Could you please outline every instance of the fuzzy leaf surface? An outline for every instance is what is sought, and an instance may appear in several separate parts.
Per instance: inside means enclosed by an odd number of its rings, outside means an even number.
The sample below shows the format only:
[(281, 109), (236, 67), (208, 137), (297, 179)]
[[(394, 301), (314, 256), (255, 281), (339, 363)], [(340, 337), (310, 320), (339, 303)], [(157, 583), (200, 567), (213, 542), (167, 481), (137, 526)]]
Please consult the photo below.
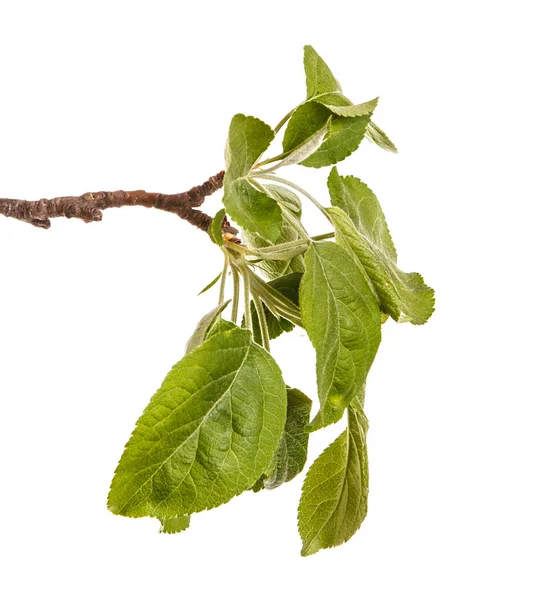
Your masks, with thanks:
[(405, 273), (397, 267), (397, 254), (381, 207), (375, 195), (366, 184), (353, 176), (341, 177), (334, 168), (329, 175), (328, 184), (333, 208), (328, 209), (337, 231), (336, 242), (352, 251), (364, 268), (375, 288), (383, 311), (387, 313), (396, 321), (423, 325), (434, 311), (434, 291), (424, 283), (422, 276), (417, 273)]
[(361, 268), (349, 253), (334, 242), (315, 242), (306, 253), (306, 270), (300, 286), (300, 306), (303, 324), (315, 349), (318, 392), (321, 408), (312, 425), (312, 430), (337, 422), (351, 401), (361, 393), (381, 339), (381, 317), (377, 301)]
[(348, 408), (349, 419), (348, 428), (317, 458), (309, 470), (304, 483), (298, 513), (299, 532), (303, 543), (302, 555), (307, 556), (315, 553), (321, 549), (337, 546), (349, 540), (359, 528), (366, 516), (369, 483), (366, 441), (367, 423), (361, 412)]
[(111, 485), (108, 506), (113, 513), (134, 517), (150, 516), (169, 518), (201, 511), (224, 503), (253, 485), (270, 464), (282, 436), (286, 417), (286, 390), (279, 368), (271, 356), (252, 340), (250, 332), (234, 326), (213, 335), (174, 366), (140, 418), (121, 458)]

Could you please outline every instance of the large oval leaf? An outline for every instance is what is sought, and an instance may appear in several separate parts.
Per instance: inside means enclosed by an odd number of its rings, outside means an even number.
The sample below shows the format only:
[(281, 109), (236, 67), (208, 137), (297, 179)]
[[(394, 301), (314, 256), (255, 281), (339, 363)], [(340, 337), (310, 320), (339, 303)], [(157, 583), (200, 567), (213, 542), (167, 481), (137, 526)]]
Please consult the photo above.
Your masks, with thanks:
[(132, 517), (153, 516), (165, 518), (201, 511), (224, 503), (253, 485), (270, 464), (284, 429), (286, 414), (286, 390), (279, 368), (270, 355), (252, 340), (250, 332), (234, 327), (212, 336), (173, 367), (141, 416), (120, 460), (111, 487), (108, 504), (113, 513)]

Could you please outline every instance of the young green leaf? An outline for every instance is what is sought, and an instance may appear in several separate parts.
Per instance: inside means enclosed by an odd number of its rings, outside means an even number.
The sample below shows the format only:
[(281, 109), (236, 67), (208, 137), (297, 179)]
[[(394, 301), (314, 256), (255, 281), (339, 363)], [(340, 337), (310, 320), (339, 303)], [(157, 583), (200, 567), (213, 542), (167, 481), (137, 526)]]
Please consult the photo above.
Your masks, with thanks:
[(310, 399), (298, 389), (287, 388), (287, 417), (284, 431), (267, 477), (264, 480), (264, 488), (273, 489), (291, 480), (302, 471), (306, 462), (309, 436), (305, 429), (309, 422), (312, 403)]
[(422, 277), (417, 273), (405, 273), (397, 267), (397, 255), (383, 212), (375, 195), (366, 185), (357, 178), (351, 176), (341, 177), (334, 167), (328, 179), (328, 186), (333, 207), (327, 210), (336, 227), (338, 243), (349, 248), (359, 260), (373, 283), (381, 303), (382, 310), (388, 313), (395, 321), (424, 324), (434, 311), (434, 290), (425, 285)]
[(373, 143), (377, 145), (383, 149), (395, 153), (399, 152), (396, 147), (393, 143), (388, 137), (383, 130), (379, 128), (376, 124), (371, 121), (368, 125), (366, 132), (366, 137)]
[(288, 123), (283, 140), (283, 152), (291, 152), (309, 139), (326, 124), (331, 116), (329, 132), (320, 147), (300, 163), (304, 166), (317, 168), (334, 164), (343, 160), (357, 149), (365, 134), (366, 127), (370, 120), (371, 113), (355, 117), (343, 117), (336, 115), (332, 116), (332, 111), (322, 104), (312, 101), (303, 104), (296, 109)]
[[(300, 219), (302, 212), (302, 203), (296, 194), (287, 188), (267, 183), (264, 188), (268, 195), (276, 200), (282, 208), (284, 219), (280, 236), (274, 243), (260, 235), (248, 232), (244, 232), (244, 241), (252, 248), (257, 249), (270, 248), (291, 242), (296, 242), (300, 240), (299, 234), (295, 226), (300, 226)], [(289, 258), (278, 260), (274, 259), (264, 260), (257, 263), (257, 267), (271, 278), (276, 278), (291, 272), (303, 272), (304, 268), (303, 256), (299, 254)]]
[(197, 325), (192, 335), (188, 341), (185, 350), (186, 354), (190, 352), (201, 345), (207, 337), (207, 333), (230, 302), (230, 300), (227, 300), (219, 305), (204, 316), (202, 318)]
[(364, 137), (367, 125), (370, 121), (371, 113), (366, 115), (355, 117), (333, 117), (331, 123), (330, 132), (324, 142), (318, 150), (301, 163), (304, 166), (317, 168), (332, 165), (343, 160), (357, 150), (361, 142)]
[(291, 153), (304, 144), (311, 138), (326, 127), (329, 119), (333, 115), (325, 106), (316, 102), (306, 102), (298, 107), (294, 112), (290, 119), (284, 134), (283, 145), (283, 149), (284, 153)]
[(316, 351), (318, 392), (321, 408), (312, 425), (313, 430), (338, 421), (351, 401), (360, 394), (379, 345), (381, 337), (381, 318), (378, 305), (364, 273), (350, 254), (334, 242), (314, 242), (306, 254), (306, 270), (300, 286), (300, 306), (303, 324)]
[(113, 513), (134, 517), (151, 516), (166, 518), (202, 511), (224, 503), (253, 485), (270, 464), (284, 429), (286, 414), (286, 390), (279, 368), (271, 356), (252, 340), (250, 332), (236, 327), (213, 335), (173, 367), (141, 416), (121, 458), (111, 485), (108, 506)]
[(236, 331), (237, 325), (230, 321), (224, 319), (220, 316), (219, 316), (209, 328), (208, 328), (205, 339), (209, 339), (213, 336), (225, 332), (232, 331)]
[(276, 200), (281, 207), (286, 211), (299, 218), (301, 217), (302, 211), (302, 204), (300, 198), (293, 192), (284, 186), (271, 184), (265, 184), (263, 187), (268, 195)]
[(330, 92), (341, 92), (341, 87), (339, 83), (332, 73), (329, 67), (312, 46), (306, 45), (304, 48), (304, 69), (306, 78), (307, 100), (318, 95)]
[(265, 260), (285, 261), (293, 258), (301, 254), (305, 253), (309, 245), (309, 240), (296, 240), (291, 242), (286, 242), (257, 249), (258, 250), (252, 249), (245, 253)]
[(349, 407), (348, 414), (348, 427), (315, 461), (308, 472), (303, 486), (298, 515), (299, 532), (303, 543), (301, 555), (306, 556), (311, 555), (324, 548), (333, 547), (348, 541), (359, 528), (367, 513), (368, 485), (368, 464), (366, 442), (367, 424), (360, 413)]
[[(291, 273), (268, 282), (268, 285), (272, 287), (297, 306), (299, 302), (299, 289), (302, 273)], [(270, 339), (275, 339), (284, 332), (291, 332), (294, 328), (294, 324), (284, 318), (276, 317), (264, 304), (264, 310)], [(262, 345), (262, 339), (257, 311), (252, 301), (251, 306), (253, 330), (253, 335), (254, 339), (258, 344)]]
[(227, 167), (224, 182), (229, 183), (247, 175), (253, 166), (269, 146), (275, 135), (271, 127), (258, 118), (237, 114), (232, 118), (227, 141)]
[(278, 318), (282, 317), (295, 325), (303, 327), (300, 311), (297, 305), (273, 286), (263, 280), (250, 271), (250, 284), (253, 294), (259, 297), (273, 314)]
[(295, 148), (282, 160), (275, 165), (271, 170), (276, 170), (285, 166), (301, 163), (318, 150), (323, 143), (325, 138), (330, 131), (331, 117), (328, 117), (326, 123), (318, 130), (302, 142)]
[(219, 246), (223, 246), (224, 242), (222, 230), (223, 221), (225, 217), (225, 209), (220, 209), (216, 214), (212, 220), (209, 231), (211, 237), (214, 242)]
[(226, 158), (227, 168), (224, 179), (224, 194), (223, 201), (227, 214), (243, 228), (251, 232), (258, 233), (274, 243), (279, 237), (282, 225), (281, 209), (275, 200), (252, 185), (248, 177), (250, 170), (268, 147), (274, 136), (274, 132), (267, 124), (253, 117), (238, 114), (233, 117), (230, 126), (226, 149)]
[(190, 521), (190, 515), (182, 515), (180, 516), (160, 519), (161, 524), (160, 533), (172, 534), (181, 532), (185, 530), (189, 527)]
[(202, 295), (204, 293), (210, 289), (221, 279), (222, 275), (221, 271), (215, 278), (200, 291), (197, 295), (198, 296)]
[(378, 98), (362, 103), (354, 105), (350, 100), (340, 93), (330, 93), (317, 97), (314, 101), (324, 105), (333, 113), (340, 116), (351, 117), (371, 115), (377, 106)]

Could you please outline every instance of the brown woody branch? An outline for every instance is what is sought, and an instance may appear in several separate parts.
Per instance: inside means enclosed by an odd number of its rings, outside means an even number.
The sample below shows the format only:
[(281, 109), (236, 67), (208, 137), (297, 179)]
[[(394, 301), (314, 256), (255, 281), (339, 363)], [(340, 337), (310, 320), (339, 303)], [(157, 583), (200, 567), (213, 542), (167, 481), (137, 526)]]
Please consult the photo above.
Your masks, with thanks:
[[(85, 222), (102, 221), (103, 209), (126, 206), (141, 206), (158, 209), (173, 213), (200, 229), (207, 231), (212, 220), (210, 216), (195, 208), (200, 206), (206, 197), (222, 187), (224, 172), (222, 171), (201, 185), (194, 187), (186, 192), (175, 194), (166, 194), (146, 192), (142, 190), (86, 193), (80, 196), (68, 196), (31, 201), (0, 198), (0, 214), (26, 222), (41, 228), (48, 229), (51, 224), (50, 219), (59, 217), (78, 218)], [(239, 232), (225, 221), (223, 231), (234, 235)]]

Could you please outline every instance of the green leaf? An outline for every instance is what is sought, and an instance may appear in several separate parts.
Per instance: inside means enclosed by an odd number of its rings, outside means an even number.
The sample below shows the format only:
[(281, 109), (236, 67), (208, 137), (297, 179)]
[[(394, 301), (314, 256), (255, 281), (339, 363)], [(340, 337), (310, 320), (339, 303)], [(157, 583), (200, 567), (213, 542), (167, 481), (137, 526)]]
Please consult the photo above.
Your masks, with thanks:
[(317, 95), (332, 92), (341, 92), (341, 87), (339, 83), (332, 73), (328, 66), (311, 45), (306, 45), (304, 48), (304, 67), (306, 79), (307, 97), (309, 99)]
[[(370, 113), (363, 116), (351, 117), (332, 116), (330, 124), (329, 132), (320, 147), (300, 164), (309, 167), (320, 167), (332, 165), (345, 159), (357, 149), (365, 134), (366, 127), (370, 120)], [(283, 140), (283, 152), (291, 152), (324, 127), (332, 113), (327, 107), (317, 102), (307, 102), (298, 107), (289, 121)]]
[(228, 183), (248, 175), (252, 167), (266, 150), (273, 139), (275, 135), (271, 127), (262, 121), (254, 117), (241, 114), (237, 114), (233, 118), (230, 125), (227, 143), (228, 164), (224, 181)]
[(276, 170), (285, 166), (301, 163), (318, 150), (321, 146), (330, 130), (331, 117), (328, 117), (326, 123), (318, 130), (303, 141), (295, 148), (282, 160), (275, 165), (271, 170)]
[(220, 209), (216, 214), (212, 220), (209, 230), (210, 235), (213, 241), (219, 246), (223, 246), (224, 242), (222, 230), (223, 220), (225, 217), (225, 209)]
[(330, 132), (326, 139), (319, 149), (300, 164), (304, 166), (317, 168), (332, 165), (343, 160), (353, 153), (359, 146), (365, 134), (366, 127), (370, 120), (370, 115), (355, 117), (333, 117), (331, 123)]
[(284, 261), (291, 259), (306, 252), (310, 242), (302, 239), (289, 242), (286, 242), (257, 249), (251, 249), (246, 252), (246, 254), (253, 255), (265, 260)]
[(316, 102), (306, 102), (298, 107), (294, 112), (289, 121), (284, 135), (283, 144), (283, 152), (288, 153), (294, 151), (327, 126), (328, 120), (333, 114), (324, 106)]
[[(291, 273), (268, 282), (269, 285), (297, 306), (299, 302), (299, 289), (302, 273)], [(286, 319), (274, 316), (265, 305), (263, 305), (270, 339), (275, 339), (284, 332), (289, 332), (293, 330), (295, 325)], [(253, 335), (254, 339), (258, 344), (262, 345), (262, 340), (258, 316), (254, 303), (251, 301), (251, 306), (253, 330)]]
[(182, 515), (180, 516), (160, 519), (161, 524), (160, 533), (173, 534), (181, 532), (185, 530), (189, 527), (190, 521), (190, 515)]
[(204, 316), (202, 318), (197, 325), (192, 335), (188, 341), (185, 350), (186, 354), (190, 352), (201, 345), (204, 341), (206, 339), (207, 333), (212, 327), (220, 315), (230, 302), (230, 300), (227, 300), (219, 305)]
[[(292, 223), (293, 219), (299, 222), (302, 212), (302, 205), (300, 200), (297, 195), (288, 189), (282, 186), (272, 185), (265, 185), (264, 187), (270, 197), (275, 199), (282, 208), (285, 217), (280, 235), (275, 243), (257, 234), (247, 232), (244, 236), (244, 240), (251, 248), (258, 249), (269, 248), (269, 252), (273, 246), (292, 242), (296, 242), (300, 240), (299, 234)], [(264, 260), (256, 264), (258, 268), (271, 278), (276, 278), (291, 272), (303, 272), (304, 268), (304, 262), (303, 258), (300, 254), (291, 258), (278, 260), (273, 259), (269, 260)]]
[(299, 532), (303, 543), (301, 555), (306, 556), (313, 554), (322, 549), (337, 546), (349, 540), (359, 528), (367, 513), (368, 486), (369, 484), (366, 439), (367, 424), (360, 413), (350, 407), (348, 412), (349, 418), (348, 427), (315, 461), (308, 472), (303, 486), (298, 515)]
[[(303, 327), (303, 325), (299, 309), (298, 304), (292, 301), (285, 295), (275, 287), (264, 281), (252, 272), (249, 273), (250, 281), (250, 285), (253, 295), (259, 297), (273, 315), (278, 318), (281, 317), (298, 326)], [(294, 279), (289, 280), (294, 282)]]
[(274, 198), (283, 209), (294, 215), (298, 218), (300, 218), (302, 214), (302, 203), (298, 195), (293, 192), (289, 189), (280, 185), (269, 184), (265, 184), (264, 188), (266, 192), (270, 197)]
[(150, 516), (169, 518), (201, 511), (225, 503), (238, 494), (252, 487), (271, 462), (284, 429), (286, 414), (286, 389), (278, 366), (269, 354), (253, 341), (249, 331), (237, 327), (212, 336), (173, 367), (141, 416), (121, 458), (111, 485), (108, 506), (113, 513), (134, 517)]
[(336, 227), (336, 241), (350, 250), (362, 265), (373, 284), (382, 309), (396, 321), (417, 324), (424, 324), (434, 311), (434, 290), (426, 286), (420, 274), (402, 272), (397, 265), (397, 255), (383, 212), (375, 195), (366, 184), (353, 176), (341, 177), (334, 167), (327, 181), (333, 207), (327, 210)]
[(322, 96), (316, 98), (316, 102), (324, 105), (332, 112), (337, 115), (346, 117), (369, 116), (372, 114), (376, 107), (378, 102), (378, 98), (359, 104), (353, 105), (351, 101), (341, 94), (337, 93), (333, 93), (331, 94), (325, 94)]
[(375, 123), (371, 122), (368, 125), (366, 132), (366, 137), (373, 143), (377, 145), (383, 149), (394, 153), (398, 152), (397, 148), (384, 132)]
[(228, 215), (243, 228), (251, 232), (258, 233), (270, 241), (275, 242), (281, 233), (282, 221), (281, 209), (275, 200), (252, 185), (248, 177), (252, 167), (268, 147), (274, 136), (274, 132), (268, 125), (256, 118), (238, 114), (233, 117), (229, 130), (226, 153), (227, 168), (224, 179), (224, 194), (223, 203)]
[(230, 331), (234, 331), (237, 329), (237, 325), (230, 321), (223, 319), (220, 315), (215, 321), (207, 331), (205, 339), (208, 339), (217, 334)]
[(268, 240), (275, 242), (279, 239), (282, 228), (282, 217), (281, 210), (276, 201), (253, 187), (248, 180), (238, 180), (229, 186), (225, 191), (223, 202), (230, 217), (244, 229), (250, 232), (258, 233)]
[(364, 273), (350, 254), (334, 242), (315, 242), (306, 253), (306, 270), (300, 286), (300, 306), (303, 324), (316, 351), (318, 392), (321, 408), (312, 425), (311, 431), (338, 421), (353, 398), (360, 394), (379, 345), (381, 337), (381, 318), (379, 308)]
[(221, 271), (215, 278), (200, 291), (197, 295), (199, 296), (201, 295), (213, 287), (220, 279), (222, 275)]
[(303, 470), (307, 457), (309, 434), (304, 430), (309, 422), (312, 403), (310, 399), (298, 389), (287, 388), (287, 417), (284, 431), (267, 477), (264, 481), (264, 488), (273, 489), (291, 480)]
[(264, 483), (266, 476), (264, 473), (255, 483), (252, 487), (251, 490), (255, 493), (256, 493), (264, 489), (265, 489)]

